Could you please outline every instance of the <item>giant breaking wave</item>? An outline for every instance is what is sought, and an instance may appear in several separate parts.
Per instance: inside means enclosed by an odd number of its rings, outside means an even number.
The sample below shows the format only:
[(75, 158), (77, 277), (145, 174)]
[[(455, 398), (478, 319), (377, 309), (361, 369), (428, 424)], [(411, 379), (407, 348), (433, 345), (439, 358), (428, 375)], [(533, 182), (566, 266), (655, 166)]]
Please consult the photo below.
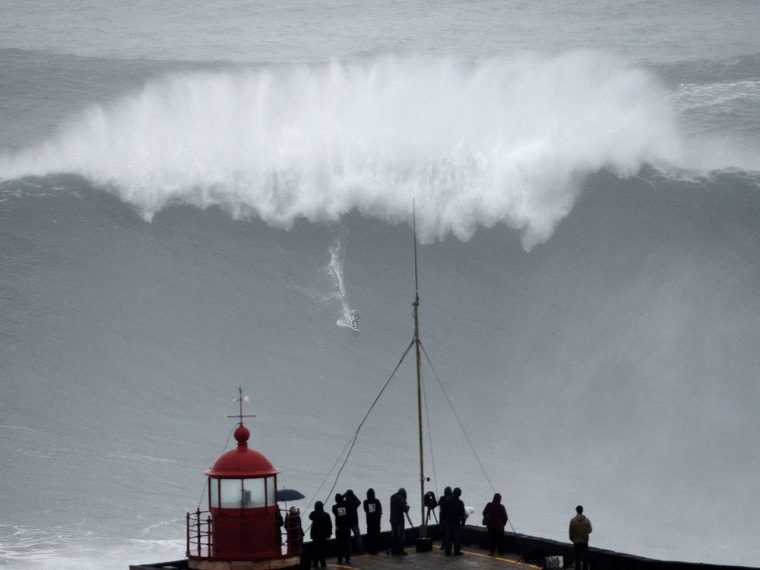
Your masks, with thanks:
[(527, 249), (550, 238), (557, 222), (569, 213), (586, 174), (605, 168), (621, 176), (635, 174), (643, 164), (684, 166), (687, 161), (674, 110), (666, 92), (651, 74), (610, 57), (590, 52), (575, 52), (552, 58), (526, 54), (468, 62), (452, 58), (388, 57), (313, 66), (250, 67), (167, 75), (146, 84), (139, 90), (70, 118), (49, 141), (16, 154), (0, 157), (0, 179), (65, 172), (77, 173), (118, 194), (149, 219), (168, 204), (219, 205), (237, 217), (258, 217), (275, 226), (290, 227), (295, 219), (335, 220), (353, 209), (392, 223), (409, 219), (413, 198), (417, 204), (419, 237), (426, 242), (452, 234), (466, 241), (478, 227), (504, 223), (522, 232), (522, 245)]

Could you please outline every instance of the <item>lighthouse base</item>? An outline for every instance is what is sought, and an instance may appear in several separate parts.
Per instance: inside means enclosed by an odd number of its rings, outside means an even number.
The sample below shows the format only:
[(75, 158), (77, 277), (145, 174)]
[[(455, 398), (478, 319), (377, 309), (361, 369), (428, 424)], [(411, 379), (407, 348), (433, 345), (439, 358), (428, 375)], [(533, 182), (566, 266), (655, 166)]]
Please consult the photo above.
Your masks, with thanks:
[(190, 559), (188, 562), (188, 568), (194, 570), (279, 570), (298, 566), (299, 562), (299, 556), (268, 560), (242, 561), (225, 561), (201, 559)]

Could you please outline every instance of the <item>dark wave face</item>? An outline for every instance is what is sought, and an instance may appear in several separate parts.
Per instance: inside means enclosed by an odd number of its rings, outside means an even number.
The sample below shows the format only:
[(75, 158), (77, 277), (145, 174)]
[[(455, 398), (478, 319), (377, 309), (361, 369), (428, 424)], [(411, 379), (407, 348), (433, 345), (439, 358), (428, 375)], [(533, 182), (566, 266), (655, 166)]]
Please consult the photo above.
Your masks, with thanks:
[[(342, 10), (285, 1), (262, 15), (258, 5), (237, 17), (231, 4), (103, 8), (73, 2), (65, 14), (31, 0), (0, 21), (0, 465), (0, 494), (7, 516), (0, 525), (0, 566), (11, 568), (100, 568), (183, 557), (185, 512), (205, 507), (203, 472), (227, 446), (239, 385), (250, 397), (252, 444), (281, 469), (280, 486), (298, 488), (312, 501), (326, 499), (347, 444), (413, 338), (412, 303), (418, 274), (425, 397), (426, 469), (432, 491), (458, 485), (475, 512), (500, 491), (515, 531), (565, 541), (567, 522), (580, 502), (595, 524), (591, 545), (656, 558), (743, 565), (758, 558), (758, 341), (760, 66), (754, 22), (758, 5), (669, 2), (654, 18), (647, 4), (592, 3), (573, 10), (556, 4), (454, 3), (389, 15), (358, 6), (346, 28)], [(419, 480), (414, 362), (408, 356), (365, 422), (336, 488), (375, 488), (381, 500), (402, 485), (412, 491)], [(413, 262), (413, 222), (418, 232), (418, 266)], [(176, 17), (194, 7), (191, 25)]]
[[(18, 514), (3, 539), (21, 559), (40, 559), (52, 540), (61, 557), (81, 560), (68, 549), (91, 533), (111, 545), (97, 556), (122, 560), (123, 551), (166, 559), (182, 554), (183, 510), (195, 508), (203, 488), (202, 470), (222, 451), (238, 384), (253, 396), (253, 444), (283, 470), (282, 482), (319, 498), (324, 478), (412, 338), (413, 263), (411, 229), (352, 213), (337, 223), (296, 222), (288, 232), (255, 220), (234, 220), (218, 208), (167, 207), (147, 222), (132, 207), (75, 176), (50, 176), (5, 183), (2, 204), (2, 347), (3, 397), (0, 412), (7, 477), (45, 492), (6, 495), (6, 505)], [(755, 180), (743, 173), (727, 173), (688, 182), (669, 180), (654, 170), (626, 180), (603, 171), (584, 180), (579, 201), (549, 241), (526, 253), (516, 232), (501, 225), (476, 231), (469, 241), (446, 240), (418, 248), (422, 346), (434, 369), (423, 366), (432, 435), (428, 452), (436, 486), (454, 483), (466, 489), (468, 506), (486, 502), (492, 492), (485, 477), (504, 492), (517, 531), (564, 539), (561, 504), (583, 502), (593, 505), (600, 544), (630, 552), (662, 532), (666, 514), (632, 536), (615, 517), (650, 518), (653, 505), (679, 515), (679, 541), (701, 560), (705, 531), (739, 550), (751, 541), (757, 462), (751, 443), (759, 436), (755, 408), (758, 330), (758, 204)], [(414, 367), (409, 359), (367, 422), (340, 483), (392, 491), (399, 482), (413, 482), (416, 471)], [(725, 507), (726, 517), (701, 518), (703, 496)], [(361, 314), (359, 334), (347, 329), (346, 313), (355, 309)], [(447, 395), (476, 449), (473, 455), (446, 401)], [(53, 508), (55, 528), (41, 527), (37, 513)], [(673, 547), (664, 539), (650, 555), (666, 557)], [(119, 511), (94, 521), (92, 512), (111, 513), (117, 496)]]

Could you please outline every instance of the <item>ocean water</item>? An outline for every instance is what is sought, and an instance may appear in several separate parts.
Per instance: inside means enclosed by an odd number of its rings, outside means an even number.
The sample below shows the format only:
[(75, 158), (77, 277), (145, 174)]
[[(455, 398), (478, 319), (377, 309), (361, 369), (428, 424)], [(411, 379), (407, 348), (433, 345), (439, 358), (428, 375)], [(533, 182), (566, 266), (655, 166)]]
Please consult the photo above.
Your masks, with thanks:
[[(247, 2), (14, 2), (0, 1), (0, 453), (0, 568), (112, 568), (184, 557), (185, 513), (205, 504), (203, 472), (230, 444), (239, 385), (249, 397), (251, 443), (281, 469), (280, 485), (303, 491), (302, 509), (338, 490), (374, 488), (384, 502), (401, 485), (419, 502), (415, 373), (410, 355), (390, 377), (412, 339), (415, 284), (412, 221), (416, 217), (428, 489), (458, 486), (476, 513), (500, 491), (516, 532), (563, 540), (576, 504), (583, 504), (594, 525), (591, 545), (654, 558), (758, 566), (760, 436), (760, 43), (756, 31), (760, 2), (590, 2)], [(358, 334), (348, 327), (351, 310), (361, 314)]]

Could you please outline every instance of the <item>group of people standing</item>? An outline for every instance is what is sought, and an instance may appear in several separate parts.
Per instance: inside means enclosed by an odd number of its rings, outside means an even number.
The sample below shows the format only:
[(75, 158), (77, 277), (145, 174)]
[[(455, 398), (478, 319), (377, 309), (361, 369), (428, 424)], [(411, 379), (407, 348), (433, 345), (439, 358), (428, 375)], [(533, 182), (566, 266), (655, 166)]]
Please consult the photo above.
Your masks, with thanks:
[[(350, 562), (352, 553), (363, 553), (365, 546), (365, 542), (362, 538), (359, 526), (359, 507), (363, 505), (367, 523), (366, 546), (368, 554), (378, 554), (380, 547), (380, 532), (382, 509), (380, 501), (376, 498), (374, 489), (369, 488), (366, 494), (366, 499), (362, 502), (351, 489), (347, 490), (344, 494), (335, 494), (335, 503), (332, 508), (332, 512), (335, 519), (335, 531), (338, 563)], [(314, 510), (309, 516), (311, 523), (310, 535), (312, 542), (312, 567), (326, 567), (325, 552), (325, 546), (328, 539), (333, 535), (333, 524), (330, 515), (325, 511), (323, 502), (317, 501)], [(353, 545), (351, 538), (353, 533)]]
[[(453, 547), (453, 554), (457, 556), (461, 555), (461, 535), (467, 516), (464, 504), (461, 498), (461, 489), (446, 487), (444, 494), (439, 501), (435, 501), (434, 494), (430, 499), (426, 494), (425, 503), (429, 510), (439, 507), (442, 542), (441, 548), (447, 557), (451, 555)], [(406, 497), (406, 492), (404, 488), (400, 488), (390, 499), (391, 544), (390, 555), (406, 555), (404, 548), (405, 521), (408, 517), (409, 508)]]
[[(350, 489), (342, 494), (336, 494), (332, 512), (335, 519), (335, 529), (338, 564), (350, 562), (352, 553), (363, 553), (366, 544), (367, 553), (377, 555), (381, 549), (380, 529), (383, 510), (381, 503), (376, 497), (374, 489), (369, 488), (363, 503)], [(442, 541), (441, 548), (446, 556), (462, 556), (461, 545), (462, 532), (467, 516), (460, 488), (446, 487), (443, 494), (437, 502), (431, 492), (424, 499), (429, 511), (438, 506)], [(489, 555), (504, 554), (504, 537), (508, 516), (501, 494), (495, 493), (492, 500), (484, 507), (482, 524), (487, 528)], [(333, 531), (332, 519), (319, 500), (309, 517), (311, 521), (312, 567), (326, 567), (325, 546)], [(407, 555), (404, 549), (405, 523), (409, 517), (406, 490), (401, 488), (390, 497), (391, 555)], [(583, 506), (577, 506), (576, 511), (577, 515), (571, 520), (569, 530), (570, 539), (574, 545), (577, 570), (588, 570), (588, 540), (592, 529), (590, 521), (583, 513)], [(363, 541), (359, 526), (359, 509), (362, 505), (366, 516), (367, 534)]]

